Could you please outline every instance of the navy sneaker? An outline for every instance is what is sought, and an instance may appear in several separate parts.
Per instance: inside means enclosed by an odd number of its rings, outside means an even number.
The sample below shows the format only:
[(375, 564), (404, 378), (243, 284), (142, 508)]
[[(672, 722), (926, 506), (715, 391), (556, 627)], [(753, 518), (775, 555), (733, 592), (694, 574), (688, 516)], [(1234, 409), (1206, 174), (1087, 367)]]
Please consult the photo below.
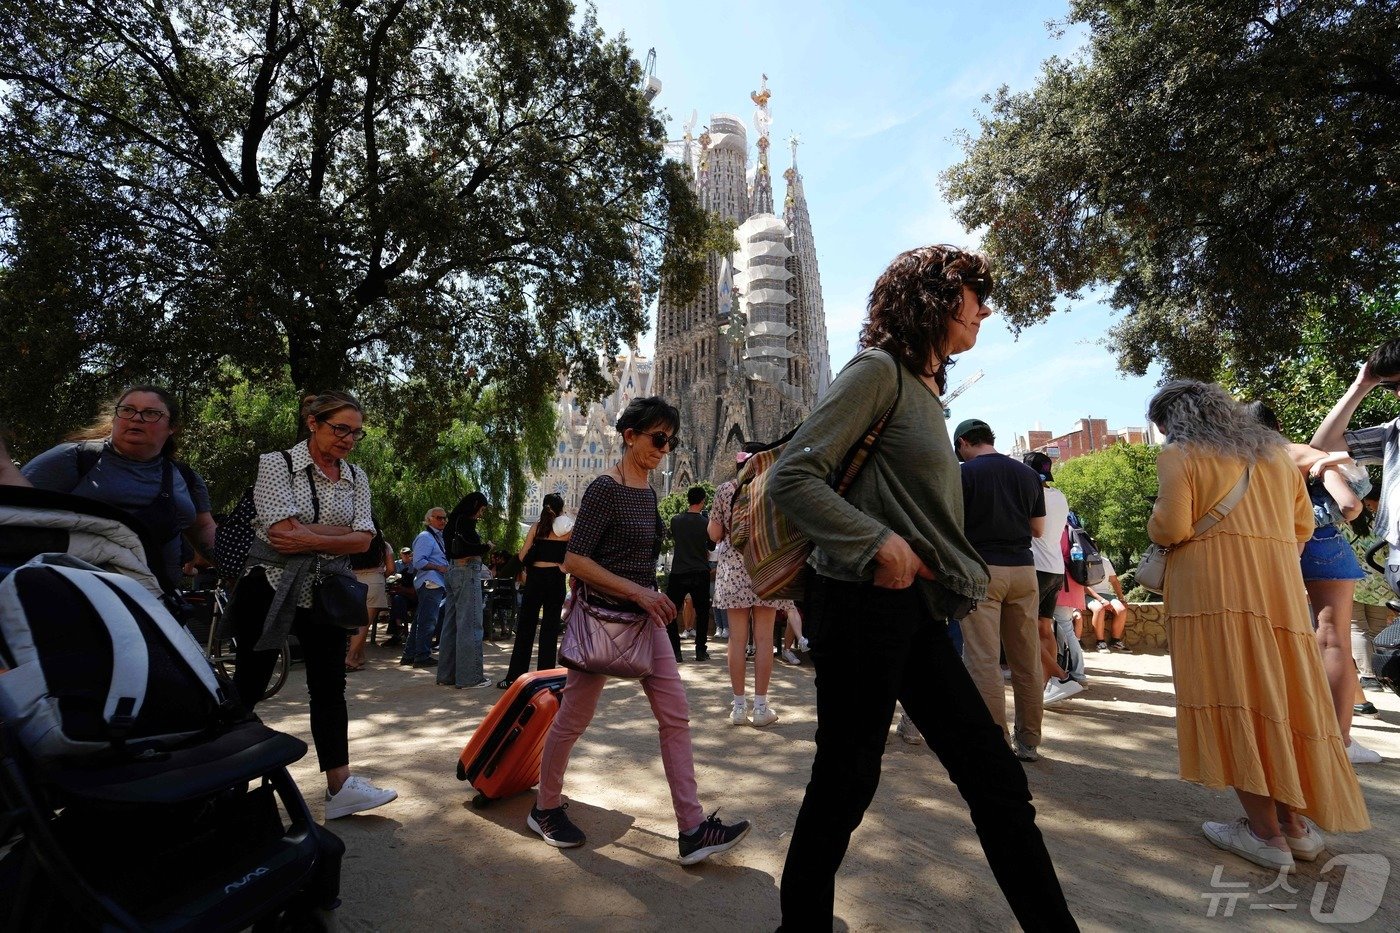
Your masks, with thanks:
[(543, 811), (533, 806), (527, 818), (527, 825), (544, 839), (549, 845), (560, 848), (578, 847), (584, 844), (586, 838), (584, 833), (573, 824), (566, 814), (567, 804), (562, 804), (558, 807)]
[(726, 825), (720, 822), (716, 811), (702, 823), (698, 829), (691, 833), (679, 835), (680, 864), (691, 865), (699, 862), (714, 854), (725, 852), (738, 844), (746, 835), (750, 828), (748, 820), (741, 820), (733, 824)]

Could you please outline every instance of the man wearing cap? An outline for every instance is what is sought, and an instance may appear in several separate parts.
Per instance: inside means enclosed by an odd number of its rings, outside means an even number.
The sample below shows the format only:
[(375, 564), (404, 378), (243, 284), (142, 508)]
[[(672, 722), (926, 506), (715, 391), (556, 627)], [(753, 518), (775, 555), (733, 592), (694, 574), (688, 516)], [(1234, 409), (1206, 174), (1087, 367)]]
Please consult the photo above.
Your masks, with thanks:
[(395, 562), (395, 570), (397, 578), (390, 586), (391, 605), (389, 638), (383, 643), (388, 647), (401, 646), (417, 605), (417, 596), (413, 586), (414, 574), (412, 559), (412, 547), (405, 546), (400, 549), (398, 558)]
[(998, 660), (1003, 648), (1011, 670), (1015, 715), (1012, 749), (1021, 761), (1038, 761), (1044, 693), (1037, 615), (1039, 589), (1031, 540), (1045, 531), (1046, 502), (1040, 478), (1033, 469), (995, 450), (993, 429), (980, 419), (967, 419), (957, 426), (953, 435), (954, 449), (962, 465), (965, 535), (989, 569), (987, 595), (962, 623), (964, 663), (997, 724), (1006, 731), (1004, 684)]
[[(1042, 668), (1047, 677), (1044, 689), (1044, 705), (1051, 705), (1062, 701), (1083, 691), (1083, 656), (1073, 632), (1072, 618), (1066, 607), (1058, 607), (1059, 595), (1065, 586), (1065, 560), (1062, 547), (1069, 511), (1067, 499), (1061, 491), (1053, 487), (1052, 460), (1043, 452), (1033, 451), (1024, 455), (1023, 462), (1037, 473), (1042, 484), (1046, 510), (1043, 532), (1032, 540), (1038, 583), (1038, 627), (1041, 646)], [(1078, 659), (1077, 670), (1066, 671), (1059, 663), (1059, 643), (1057, 639), (1057, 627), (1066, 644), (1069, 657)]]

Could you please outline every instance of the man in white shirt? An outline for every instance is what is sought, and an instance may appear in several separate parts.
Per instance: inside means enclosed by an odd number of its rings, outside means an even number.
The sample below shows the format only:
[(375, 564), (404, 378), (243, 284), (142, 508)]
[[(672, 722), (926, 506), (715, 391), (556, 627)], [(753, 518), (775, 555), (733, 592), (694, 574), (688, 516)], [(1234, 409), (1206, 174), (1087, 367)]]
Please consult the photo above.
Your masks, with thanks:
[(1057, 596), (1064, 583), (1065, 566), (1061, 548), (1061, 540), (1067, 524), (1069, 505), (1063, 493), (1051, 486), (1053, 461), (1045, 453), (1034, 451), (1023, 456), (1023, 462), (1039, 474), (1044, 491), (1046, 513), (1041, 533), (1031, 539), (1039, 592), (1038, 625), (1043, 669), (1047, 676), (1044, 699), (1046, 705), (1061, 701), (1082, 691), (1084, 687), (1059, 664), (1054, 619)]

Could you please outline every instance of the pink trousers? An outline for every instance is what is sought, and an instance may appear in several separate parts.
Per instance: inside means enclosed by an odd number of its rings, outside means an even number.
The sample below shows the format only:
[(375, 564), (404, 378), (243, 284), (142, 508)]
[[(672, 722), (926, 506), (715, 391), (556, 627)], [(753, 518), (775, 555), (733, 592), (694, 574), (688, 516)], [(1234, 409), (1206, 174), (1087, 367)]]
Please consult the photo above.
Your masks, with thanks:
[[(683, 831), (699, 825), (705, 817), (699, 801), (694, 770), (688, 713), (688, 703), (666, 629), (652, 626), (654, 662), (652, 675), (640, 680), (658, 725), (662, 758), (678, 827)], [(564, 775), (573, 746), (591, 722), (608, 676), (569, 670), (562, 698), (562, 705), (546, 737), (542, 753), (540, 783), (537, 806), (543, 810), (560, 806)]]

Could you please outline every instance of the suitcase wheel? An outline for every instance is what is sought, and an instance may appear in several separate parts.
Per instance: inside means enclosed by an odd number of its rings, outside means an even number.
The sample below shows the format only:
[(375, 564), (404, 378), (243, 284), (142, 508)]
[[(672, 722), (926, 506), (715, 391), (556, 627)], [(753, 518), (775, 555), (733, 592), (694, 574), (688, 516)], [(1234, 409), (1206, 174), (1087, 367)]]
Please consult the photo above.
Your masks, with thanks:
[(478, 793), (472, 798), (471, 803), (475, 809), (482, 809), (489, 805), (493, 800), (482, 793)]
[(465, 767), (463, 763), (459, 760), (456, 766), (456, 776), (459, 781), (465, 781), (467, 778)]

